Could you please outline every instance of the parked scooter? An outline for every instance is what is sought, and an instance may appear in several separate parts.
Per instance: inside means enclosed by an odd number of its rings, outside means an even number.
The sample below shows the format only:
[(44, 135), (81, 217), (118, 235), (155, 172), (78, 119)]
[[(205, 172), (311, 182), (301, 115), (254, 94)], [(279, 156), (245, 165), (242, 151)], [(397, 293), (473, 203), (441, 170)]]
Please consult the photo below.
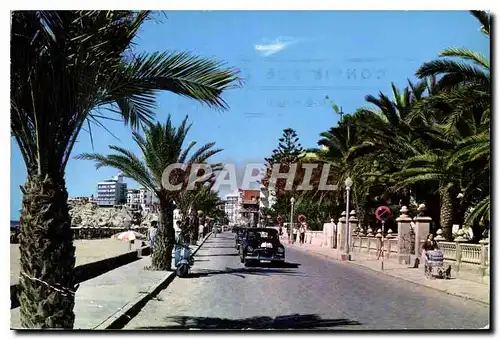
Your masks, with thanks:
[(189, 273), (192, 262), (191, 261), (191, 251), (188, 244), (184, 243), (184, 238), (182, 234), (179, 235), (177, 242), (175, 246), (175, 259), (176, 275), (183, 278), (188, 277)]
[(189, 246), (188, 246), (181, 244), (177, 244), (175, 247), (175, 257), (176, 275), (183, 278), (187, 277), (189, 273), (190, 269), (190, 254), (191, 252)]

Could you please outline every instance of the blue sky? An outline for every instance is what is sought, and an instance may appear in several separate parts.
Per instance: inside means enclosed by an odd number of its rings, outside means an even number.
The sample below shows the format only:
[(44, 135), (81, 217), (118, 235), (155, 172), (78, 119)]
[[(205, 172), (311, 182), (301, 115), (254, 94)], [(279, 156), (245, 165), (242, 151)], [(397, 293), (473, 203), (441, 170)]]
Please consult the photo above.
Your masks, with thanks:
[[(323, 98), (328, 95), (347, 113), (365, 105), (363, 96), (381, 91), (389, 93), (391, 80), (399, 87), (405, 86), (407, 77), (414, 80), (414, 72), (423, 62), (436, 58), (438, 52), (444, 48), (465, 46), (489, 56), (489, 42), (481, 34), (475, 18), (465, 11), (427, 11), (423, 12), (371, 11), (248, 11), (200, 12), (170, 11), (161, 23), (147, 22), (136, 42), (138, 51), (190, 51), (198, 55), (217, 58), (240, 70), (245, 81), (243, 88), (227, 92), (224, 97), (231, 109), (219, 113), (190, 100), (167, 93), (158, 96), (157, 120), (164, 121), (170, 112), (175, 123), (179, 123), (187, 113), (193, 125), (187, 141), (195, 140), (202, 144), (215, 140), (217, 147), (225, 149), (213, 160), (236, 163), (240, 167), (249, 162), (262, 162), (276, 145), (282, 129), (290, 127), (297, 131), (304, 147), (314, 147), (321, 132), (336, 124), (338, 119)], [(66, 170), (67, 187), (70, 197), (95, 194), (97, 182), (115, 175), (117, 171), (110, 168), (96, 170), (92, 162), (71, 159)], [(131, 140), (130, 130), (121, 123), (105, 121), (118, 140), (99, 127), (93, 130), (95, 152), (107, 153), (109, 144), (119, 145), (140, 153)], [(26, 170), (15, 141), (11, 138), (11, 219), (18, 219), (21, 202), (20, 186), (26, 181)], [(90, 137), (82, 131), (72, 155), (91, 151)], [(129, 187), (138, 186), (128, 179)]]

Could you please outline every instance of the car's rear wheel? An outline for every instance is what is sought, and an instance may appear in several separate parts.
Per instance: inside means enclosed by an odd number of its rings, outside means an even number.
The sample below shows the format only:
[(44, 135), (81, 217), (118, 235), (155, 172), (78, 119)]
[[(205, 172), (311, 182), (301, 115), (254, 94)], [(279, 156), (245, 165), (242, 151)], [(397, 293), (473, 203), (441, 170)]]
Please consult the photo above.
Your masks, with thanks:
[(244, 259), (243, 262), (245, 267), (249, 267), (252, 263), (250, 260)]

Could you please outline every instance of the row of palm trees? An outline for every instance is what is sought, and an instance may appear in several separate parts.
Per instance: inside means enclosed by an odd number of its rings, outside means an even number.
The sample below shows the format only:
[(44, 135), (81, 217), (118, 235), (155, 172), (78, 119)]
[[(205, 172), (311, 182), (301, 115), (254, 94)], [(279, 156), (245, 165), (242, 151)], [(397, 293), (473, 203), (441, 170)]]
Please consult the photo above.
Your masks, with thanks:
[[(106, 167), (112, 167), (121, 171), (124, 176), (131, 178), (155, 194), (159, 202), (159, 225), (152, 260), (152, 268), (158, 270), (171, 270), (171, 256), (175, 241), (175, 233), (173, 215), (177, 203), (182, 207), (181, 214), (188, 217), (190, 210), (197, 211), (195, 204), (207, 203), (210, 198), (217, 197), (216, 193), (210, 192), (210, 188), (202, 184), (210, 184), (208, 178), (201, 182), (197, 190), (187, 190), (191, 168), (196, 164), (206, 164), (211, 157), (223, 150), (213, 149), (214, 143), (208, 143), (195, 150), (197, 142), (193, 141), (184, 149), (185, 140), (191, 126), (187, 121), (187, 116), (178, 127), (173, 127), (170, 115), (165, 124), (149, 124), (144, 129), (145, 138), (139, 132), (133, 132), (133, 139), (142, 152), (142, 157), (137, 156), (128, 150), (118, 146), (112, 145), (108, 147), (117, 153), (106, 155), (91, 153), (86, 153), (76, 156), (77, 159), (86, 160), (92, 160), (96, 162), (96, 168)], [(180, 184), (180, 190), (168, 190), (163, 183), (164, 170), (170, 165), (175, 163), (186, 164), (186, 171), (175, 171), (170, 174), (170, 183), (174, 186)], [(195, 240), (197, 227), (194, 220), (189, 227), (184, 220), (182, 224), (191, 232), (192, 240)], [(212, 168), (215, 172), (220, 165), (212, 164)], [(213, 211), (213, 207), (206, 207), (207, 211)]]
[[(172, 126), (170, 119), (164, 125), (154, 123), (157, 94), (162, 91), (169, 91), (198, 101), (216, 109), (228, 109), (221, 94), (239, 84), (238, 72), (216, 60), (199, 57), (186, 53), (159, 52), (151, 53), (137, 53), (134, 49), (134, 41), (141, 27), (146, 21), (155, 19), (155, 13), (148, 11), (17, 11), (12, 13), (11, 36), (11, 133), (20, 149), (27, 171), (26, 183), (21, 189), (23, 194), (20, 222), (20, 240), (21, 270), (19, 296), (22, 327), (30, 328), (72, 328), (74, 323), (75, 283), (75, 249), (73, 245), (65, 179), (65, 169), (76, 141), (82, 129), (87, 128), (92, 140), (92, 127), (99, 126), (105, 128), (106, 119), (121, 119), (135, 131), (133, 137), (143, 153), (143, 160), (123, 148), (110, 146), (117, 153), (109, 156), (86, 154), (80, 158), (96, 160), (98, 166), (108, 165), (118, 168), (147, 188), (154, 190), (162, 205), (158, 243), (160, 250), (153, 259), (153, 265), (160, 269), (169, 269), (169, 252), (172, 248), (174, 235), (172, 221), (174, 194), (163, 189), (161, 177), (166, 165), (181, 161), (204, 162), (219, 151), (212, 149), (213, 144), (207, 144), (194, 151), (194, 143), (182, 150), (182, 145), (189, 129), (186, 119), (178, 128)], [(142, 127), (146, 133), (144, 138), (136, 131)], [(177, 181), (185, 180), (179, 174)]]
[[(391, 83), (391, 96), (381, 93), (376, 96), (369, 95), (364, 98), (371, 107), (358, 109), (351, 115), (345, 115), (338, 125), (321, 134), (320, 148), (309, 150), (314, 152), (313, 157), (306, 154), (300, 161), (331, 165), (331, 179), (342, 188), (345, 179), (350, 176), (354, 182), (352, 193), (354, 204), (365, 226), (372, 223), (374, 209), (383, 203), (397, 208), (403, 205), (414, 207), (419, 203), (425, 202), (429, 213), (436, 223), (433, 229), (442, 228), (446, 237), (450, 240), (453, 224), (473, 227), (475, 238), (480, 237), (490, 219), (490, 147), (491, 83), (489, 61), (479, 53), (463, 48), (448, 48), (441, 52), (437, 60), (424, 63), (417, 71), (418, 83), (410, 82), (402, 91)], [(301, 200), (334, 201), (338, 207), (345, 206), (343, 190), (336, 192), (303, 192)], [(490, 17), (485, 11), (471, 11), (481, 24), (481, 30), (488, 40), (490, 31)]]

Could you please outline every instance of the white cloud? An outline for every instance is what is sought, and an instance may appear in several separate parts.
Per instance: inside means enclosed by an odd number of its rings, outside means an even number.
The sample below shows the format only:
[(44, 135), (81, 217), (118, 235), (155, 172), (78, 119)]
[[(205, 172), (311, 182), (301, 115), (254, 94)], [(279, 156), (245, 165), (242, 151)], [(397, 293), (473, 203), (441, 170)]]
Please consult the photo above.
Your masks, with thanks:
[(284, 50), (289, 46), (293, 44), (298, 42), (296, 39), (292, 38), (277, 37), (275, 40), (265, 44), (258, 44), (254, 45), (255, 50), (264, 56), (269, 56)]

